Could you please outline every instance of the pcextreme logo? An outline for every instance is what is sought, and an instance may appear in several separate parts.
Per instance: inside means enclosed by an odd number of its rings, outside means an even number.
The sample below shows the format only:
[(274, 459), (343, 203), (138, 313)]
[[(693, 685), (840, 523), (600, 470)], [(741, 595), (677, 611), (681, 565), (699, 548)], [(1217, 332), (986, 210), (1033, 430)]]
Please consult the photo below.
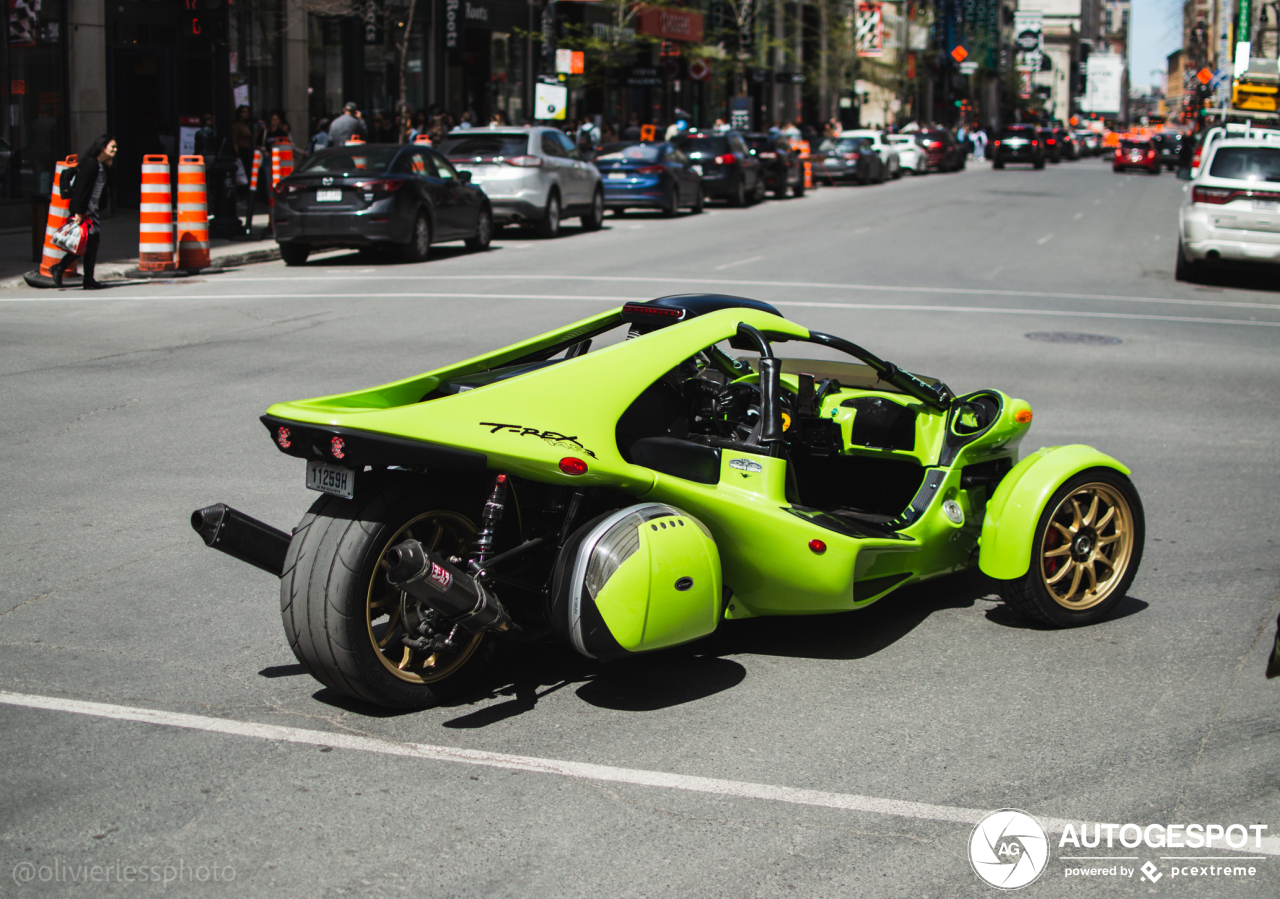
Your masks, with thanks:
[(977, 876), (991, 886), (1006, 890), (1015, 890), (1026, 886), (1038, 879), (1045, 869), (1049, 856), (1049, 840), (1045, 830), (1036, 819), (1024, 812), (1014, 809), (1001, 809), (985, 817), (976, 825), (970, 839), (969, 856), (972, 867)]

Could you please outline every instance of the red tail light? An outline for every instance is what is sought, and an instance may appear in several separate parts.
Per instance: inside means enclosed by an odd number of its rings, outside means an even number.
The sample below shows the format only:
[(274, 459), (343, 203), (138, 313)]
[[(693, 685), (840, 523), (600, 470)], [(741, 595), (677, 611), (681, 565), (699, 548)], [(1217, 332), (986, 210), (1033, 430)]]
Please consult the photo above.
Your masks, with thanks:
[(1117, 147), (1115, 151), (1115, 155), (1118, 159), (1119, 158), (1123, 156), (1123, 152), (1121, 148)]
[(357, 183), (355, 186), (357, 190), (361, 190), (366, 192), (385, 193), (389, 193), (398, 189), (404, 184), (403, 180), (393, 179)]
[(1031, 143), (1032, 147), (1040, 145), (1038, 140), (1034, 140)]
[(566, 457), (560, 460), (559, 465), (560, 470), (566, 474), (578, 476), (587, 473), (588, 469), (587, 463), (583, 460), (573, 457)]
[(1046, 140), (1046, 144), (1049, 145), (1055, 145), (1056, 141), (1052, 138), (1050, 138)]
[(1197, 146), (1194, 152), (1192, 163), (1192, 168), (1198, 168), (1201, 162), (1202, 146)]
[(1147, 155), (1147, 158), (1154, 158), (1156, 154), (1155, 150), (1149, 150), (1146, 155)]
[(715, 157), (714, 162), (721, 165), (730, 165), (738, 161), (734, 153), (728, 153)]
[(934, 149), (940, 148), (942, 145), (940, 141), (935, 141), (928, 144), (929, 148)]
[(1227, 203), (1233, 199), (1237, 192), (1230, 189), (1195, 187), (1192, 196), (1193, 202), (1219, 205)]
[(506, 162), (511, 165), (519, 167), (535, 167), (543, 165), (543, 161), (540, 157), (529, 155), (524, 155), (507, 159)]
[(635, 173), (647, 175), (662, 174), (664, 171), (664, 167), (660, 165), (650, 165), (637, 168)]
[(843, 154), (845, 159), (851, 161), (855, 161), (860, 158), (860, 154), (856, 152), (851, 152)]
[(994, 146), (999, 146), (1001, 145), (1001, 141), (999, 140), (995, 140), (994, 142)]

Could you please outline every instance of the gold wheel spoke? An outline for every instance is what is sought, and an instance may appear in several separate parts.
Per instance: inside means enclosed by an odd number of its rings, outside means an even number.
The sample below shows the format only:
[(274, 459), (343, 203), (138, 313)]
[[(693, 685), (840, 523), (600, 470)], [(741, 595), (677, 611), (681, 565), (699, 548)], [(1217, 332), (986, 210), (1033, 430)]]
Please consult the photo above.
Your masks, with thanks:
[(440, 539), (444, 533), (444, 529), (443, 525), (437, 522), (433, 522), (434, 526), (434, 530), (431, 536), (427, 542), (427, 550), (435, 550), (438, 546)]
[(1075, 572), (1069, 590), (1066, 595), (1068, 600), (1075, 596), (1079, 588), (1085, 566), (1081, 563), (1074, 566)]
[(1051, 577), (1047, 579), (1047, 583), (1052, 586), (1055, 586), (1065, 579), (1065, 578), (1073, 569), (1077, 567), (1077, 563), (1070, 561)]
[(1069, 544), (1073, 536), (1072, 531), (1068, 529), (1058, 522), (1055, 521), (1051, 523), (1055, 529), (1059, 532)]
[(400, 670), (407, 670), (412, 658), (413, 651), (411, 647), (406, 646), (401, 660), (397, 666)]
[(1095, 592), (1098, 587), (1098, 579), (1093, 563), (1094, 560), (1091, 560), (1082, 566), (1087, 574), (1089, 581), (1089, 586), (1086, 592), (1088, 593)]
[(1071, 503), (1073, 514), (1073, 521), (1071, 525), (1071, 530), (1073, 533), (1078, 531), (1083, 523), (1083, 519), (1078, 500), (1073, 497)]
[(1111, 560), (1101, 553), (1095, 553), (1090, 562), (1100, 562), (1107, 566), (1113, 573), (1115, 570), (1115, 566)]
[(407, 540), (410, 539), (415, 539), (411, 528), (405, 528), (401, 538)]
[(385, 627), (382, 638), (376, 641), (379, 649), (385, 648), (396, 632), (400, 621), (400, 608), (396, 607), (389, 615), (389, 620)]
[(1088, 511), (1083, 519), (1083, 524), (1092, 524), (1097, 514), (1100, 499), (1098, 495), (1094, 494), (1090, 505)]
[[(1101, 532), (1112, 520), (1115, 517), (1116, 509), (1113, 504), (1097, 523), (1094, 527), (1097, 531)], [(1117, 521), (1117, 533), (1121, 524)]]
[(1058, 557), (1070, 554), (1071, 548), (1069, 545), (1064, 545), (1055, 549), (1045, 552), (1044, 555), (1046, 558), (1051, 557)]
[(1099, 546), (1105, 546), (1118, 542), (1124, 534), (1118, 533), (1107, 537), (1102, 537), (1098, 539), (1097, 544)]

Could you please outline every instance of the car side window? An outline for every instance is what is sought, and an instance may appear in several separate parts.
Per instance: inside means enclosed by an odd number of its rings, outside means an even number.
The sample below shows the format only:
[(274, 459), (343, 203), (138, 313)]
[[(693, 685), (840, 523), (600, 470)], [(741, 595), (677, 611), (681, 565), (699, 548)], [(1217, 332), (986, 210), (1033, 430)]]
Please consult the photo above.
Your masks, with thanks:
[(433, 161), (438, 172), (438, 177), (445, 179), (460, 180), (457, 170), (453, 166), (445, 157), (436, 153), (425, 154)]
[(560, 155), (570, 158), (579, 159), (580, 155), (572, 140), (562, 132), (556, 131), (551, 133), (561, 146), (562, 151)]
[(421, 151), (417, 151), (412, 154), (411, 166), (415, 174), (422, 176), (434, 178), (439, 177), (436, 165), (430, 154)]
[(556, 132), (551, 131), (547, 131), (542, 133), (541, 144), (542, 152), (546, 155), (553, 158), (561, 158), (566, 156), (563, 148), (556, 138)]

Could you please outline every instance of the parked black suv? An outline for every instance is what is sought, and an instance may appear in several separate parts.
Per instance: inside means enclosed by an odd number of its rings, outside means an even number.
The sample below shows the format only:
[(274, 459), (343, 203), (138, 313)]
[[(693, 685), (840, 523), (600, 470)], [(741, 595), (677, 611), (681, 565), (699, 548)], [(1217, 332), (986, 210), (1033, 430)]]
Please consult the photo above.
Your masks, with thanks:
[(759, 202), (765, 198), (766, 183), (761, 163), (748, 149), (741, 134), (737, 132), (711, 133), (696, 132), (674, 137), (671, 143), (689, 158), (691, 167), (702, 176), (704, 194), (708, 199), (721, 198), (736, 206)]
[(774, 138), (764, 134), (750, 133), (741, 135), (749, 151), (760, 163), (764, 174), (766, 186), (779, 199), (785, 197), (788, 189), (792, 190), (795, 197), (801, 197), (805, 191), (803, 161), (785, 138)]
[(1045, 150), (1043, 137), (1037, 126), (1029, 124), (1007, 125), (993, 143), (993, 169), (1003, 169), (1007, 163), (1030, 163), (1037, 169), (1043, 169), (1045, 164)]
[(1164, 132), (1157, 135), (1153, 139), (1157, 150), (1159, 162), (1169, 170), (1174, 170), (1179, 166), (1183, 144), (1186, 138), (1183, 134), (1176, 132)]

